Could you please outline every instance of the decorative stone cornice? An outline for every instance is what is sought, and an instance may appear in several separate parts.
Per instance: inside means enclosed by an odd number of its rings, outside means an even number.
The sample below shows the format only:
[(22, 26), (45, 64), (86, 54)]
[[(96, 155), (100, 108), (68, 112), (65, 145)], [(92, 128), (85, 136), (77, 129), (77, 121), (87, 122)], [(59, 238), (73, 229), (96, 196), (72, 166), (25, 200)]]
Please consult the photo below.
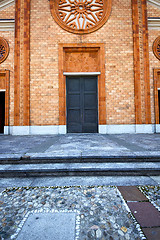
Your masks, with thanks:
[(5, 19), (1, 20), (0, 18), (0, 31), (14, 31), (15, 21), (14, 19)]
[(160, 8), (160, 1), (158, 0), (148, 0), (148, 3), (154, 5), (156, 7)]
[(0, 3), (0, 11), (3, 10), (8, 7), (14, 4), (15, 2), (15, 0), (1, 0)]
[(156, 29), (160, 30), (160, 18), (148, 18), (148, 28), (151, 29)]

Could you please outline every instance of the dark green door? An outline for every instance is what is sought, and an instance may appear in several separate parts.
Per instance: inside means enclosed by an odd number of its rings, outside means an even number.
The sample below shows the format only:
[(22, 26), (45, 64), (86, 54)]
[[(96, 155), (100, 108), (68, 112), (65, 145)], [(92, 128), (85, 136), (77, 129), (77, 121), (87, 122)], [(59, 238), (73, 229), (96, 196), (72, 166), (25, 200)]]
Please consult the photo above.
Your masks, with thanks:
[(67, 132), (70, 133), (97, 133), (98, 131), (98, 108), (97, 87), (97, 77), (95, 76), (80, 76), (82, 77), (75, 76), (69, 77), (68, 76), (66, 81), (67, 91)]
[(0, 133), (4, 133), (5, 118), (5, 92), (0, 92)]

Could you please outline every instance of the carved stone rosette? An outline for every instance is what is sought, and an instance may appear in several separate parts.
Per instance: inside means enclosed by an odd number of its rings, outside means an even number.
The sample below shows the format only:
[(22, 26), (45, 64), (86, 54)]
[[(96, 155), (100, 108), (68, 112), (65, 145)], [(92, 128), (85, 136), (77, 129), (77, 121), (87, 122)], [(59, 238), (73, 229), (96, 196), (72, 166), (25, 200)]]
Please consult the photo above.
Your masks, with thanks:
[(50, 0), (50, 7), (52, 15), (57, 24), (67, 31), (78, 34), (85, 34), (93, 32), (103, 26), (109, 17), (111, 10), (112, 0)]
[(2, 37), (0, 37), (0, 63), (4, 62), (8, 56), (9, 52), (9, 45), (7, 41), (7, 40)]
[(156, 57), (160, 60), (160, 36), (156, 38), (153, 44), (153, 52)]

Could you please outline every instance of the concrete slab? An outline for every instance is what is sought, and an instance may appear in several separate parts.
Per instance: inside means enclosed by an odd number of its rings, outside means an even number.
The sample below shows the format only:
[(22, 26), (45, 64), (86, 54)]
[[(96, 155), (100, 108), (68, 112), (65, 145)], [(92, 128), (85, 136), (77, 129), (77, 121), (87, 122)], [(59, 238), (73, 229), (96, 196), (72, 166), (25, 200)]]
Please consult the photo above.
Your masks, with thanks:
[(160, 184), (160, 176), (151, 176), (152, 179), (156, 182), (158, 183), (156, 184)]
[(33, 181), (33, 178), (0, 178), (0, 187), (4, 188), (11, 187), (20, 187), (24, 186), (22, 187), (30, 186)]
[(12, 187), (33, 186), (31, 187), (38, 186), (88, 186), (109, 185), (121, 186), (125, 186), (146, 185), (158, 185), (158, 183), (151, 178), (149, 177), (132, 176), (128, 176), (118, 177), (119, 176), (113, 177), (109, 177), (103, 176), (101, 177), (48, 177), (28, 178), (0, 178), (0, 188), (3, 190), (8, 187)]
[(60, 151), (56, 151), (41, 153), (26, 153), (26, 155), (29, 155), (32, 160), (33, 157), (33, 159), (37, 158), (38, 159), (46, 159), (55, 158), (53, 157), (58, 158), (64, 158), (68, 157), (73, 158), (77, 157), (75, 158), (81, 157), (82, 153), (81, 155), (81, 151), (73, 151), (68, 149), (68, 151), (64, 151), (66, 152), (59, 150)]
[(5, 188), (0, 187), (0, 193), (2, 193), (5, 189)]
[(59, 177), (55, 178), (53, 177), (35, 178), (35, 179), (31, 184), (31, 186), (76, 186), (96, 186), (101, 185), (99, 186), (106, 185), (125, 186), (145, 185), (156, 185), (156, 181), (155, 183), (151, 178), (147, 177), (135, 177), (137, 176), (131, 177), (125, 177), (127, 176), (119, 177), (94, 177), (75, 177), (71, 176), (73, 177)]
[(134, 154), (142, 156), (153, 155), (160, 156), (159, 146), (160, 144), (160, 135), (154, 134), (118, 134), (114, 135), (92, 134), (68, 134), (64, 135), (45, 135), (41, 136), (37, 135), (27, 136), (6, 136), (2, 135), (0, 139), (0, 156), (2, 153), (3, 157), (8, 154), (19, 154), (23, 155), (27, 153), (30, 155), (34, 153), (38, 155), (42, 153), (43, 157), (50, 155), (69, 156), (72, 154), (75, 156), (81, 154), (82, 156), (98, 154), (98, 156), (102, 156), (108, 154), (114, 155), (115, 153), (120, 155), (127, 154)]
[(114, 169), (118, 170), (123, 169), (137, 169), (137, 168), (141, 169), (145, 169), (149, 168), (152, 169), (156, 169), (160, 168), (160, 162), (156, 163), (152, 162), (140, 163), (121, 163), (117, 162), (115, 163), (59, 163), (53, 164), (55, 163), (39, 164), (16, 164), (0, 165), (0, 170), (27, 170), (38, 169), (36, 170), (45, 169), (61, 169), (61, 170), (65, 169), (72, 170), (76, 169), (81, 170), (87, 169), (102, 170), (107, 170)]
[(12, 160), (16, 159), (20, 159), (21, 158), (23, 154), (14, 154), (10, 153), (12, 154), (7, 154), (7, 151), (6, 149), (5, 152), (6, 154), (2, 154), (2, 151), (0, 154), (0, 160), (5, 159), (14, 159)]
[(17, 240), (43, 240), (41, 239), (50, 240), (54, 240), (52, 239), (59, 240), (74, 240), (75, 238), (75, 231), (76, 213), (68, 213), (61, 212), (57, 213), (36, 213), (29, 215), (29, 216), (24, 225), (17, 238)]

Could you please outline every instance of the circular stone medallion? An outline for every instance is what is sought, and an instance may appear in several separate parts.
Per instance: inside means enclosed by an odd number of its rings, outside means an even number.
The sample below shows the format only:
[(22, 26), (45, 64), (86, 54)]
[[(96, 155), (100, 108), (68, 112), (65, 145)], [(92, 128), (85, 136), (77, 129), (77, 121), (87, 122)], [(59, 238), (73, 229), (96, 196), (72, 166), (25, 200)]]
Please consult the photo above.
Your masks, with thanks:
[(57, 23), (59, 25), (64, 29), (70, 32), (78, 34), (83, 34), (90, 33), (97, 30), (98, 29), (103, 26), (109, 17), (111, 10), (112, 0), (50, 0), (50, 7), (52, 15), (54, 19)]
[(160, 36), (157, 38), (156, 39), (153, 44), (153, 52), (156, 57), (160, 60)]
[(3, 39), (5, 38), (0, 37), (0, 63), (4, 62), (8, 56), (9, 52), (9, 45), (7, 41), (8, 40)]

